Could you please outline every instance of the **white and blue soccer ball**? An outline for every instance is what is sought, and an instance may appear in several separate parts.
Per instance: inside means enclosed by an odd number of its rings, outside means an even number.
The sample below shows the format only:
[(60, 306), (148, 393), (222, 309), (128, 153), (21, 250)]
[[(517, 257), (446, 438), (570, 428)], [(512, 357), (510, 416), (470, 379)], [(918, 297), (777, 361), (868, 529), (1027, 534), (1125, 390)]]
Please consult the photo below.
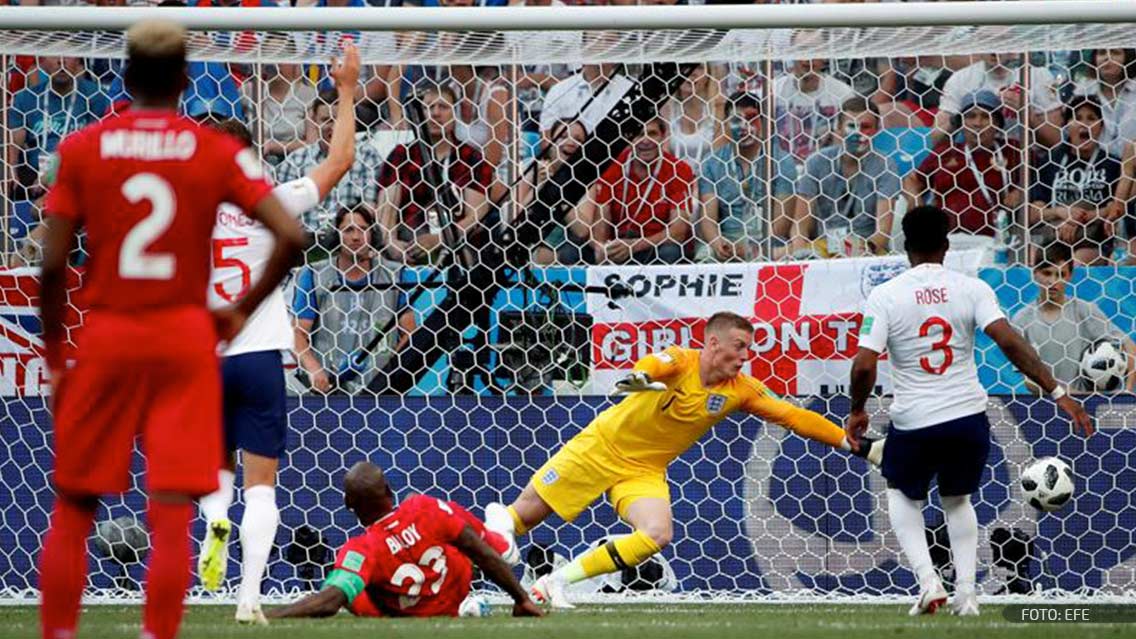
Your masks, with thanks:
[(487, 598), (481, 595), (475, 594), (469, 594), (459, 606), (459, 617), (484, 617), (489, 616), (492, 612), (492, 608)]
[(1113, 340), (1103, 339), (1094, 342), (1083, 352), (1080, 366), (1081, 374), (1088, 384), (1091, 390), (1102, 392), (1117, 391), (1123, 388), (1124, 382), (1128, 367), (1127, 357), (1120, 345)]
[(1025, 500), (1036, 509), (1047, 512), (1052, 512), (1060, 509), (1070, 501), (1075, 489), (1073, 471), (1066, 462), (1056, 457), (1045, 457), (1030, 463), (1021, 474), (1020, 482)]

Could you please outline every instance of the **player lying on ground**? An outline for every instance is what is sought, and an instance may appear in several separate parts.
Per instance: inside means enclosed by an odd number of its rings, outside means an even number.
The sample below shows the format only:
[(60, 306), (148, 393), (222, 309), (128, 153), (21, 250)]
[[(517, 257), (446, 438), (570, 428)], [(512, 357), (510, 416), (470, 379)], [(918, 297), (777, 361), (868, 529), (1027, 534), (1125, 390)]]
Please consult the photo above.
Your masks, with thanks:
[(349, 539), (337, 554), (336, 563), (320, 591), (288, 606), (269, 610), (268, 618), (331, 616), (344, 606), (358, 616), (457, 616), (461, 603), (469, 593), (472, 576), (471, 562), (515, 600), (513, 616), (542, 616), (540, 609), (532, 602), (514, 576), (506, 558), (515, 565), (520, 556), (512, 539), (491, 531), (460, 505), (424, 495), (414, 495), (395, 507), (393, 493), (379, 466), (361, 461), (350, 468), (344, 481), (345, 503), (367, 529), (362, 535)]
[(754, 329), (747, 319), (732, 313), (717, 313), (706, 322), (704, 348), (700, 350), (672, 347), (638, 361), (632, 374), (618, 384), (616, 389), (632, 393), (597, 416), (590, 425), (561, 448), (533, 477), (513, 505), (490, 504), (486, 510), (486, 525), (508, 537), (526, 532), (554, 512), (569, 522), (605, 492), (620, 516), (634, 528), (636, 532), (616, 539), (585, 554), (537, 581), (532, 591), (535, 598), (558, 608), (572, 608), (563, 591), (567, 584), (638, 565), (671, 542), (673, 526), (666, 467), (714, 425), (734, 411), (746, 411), (809, 438), (877, 461), (884, 442), (862, 438), (855, 447), (846, 439), (843, 430), (820, 415), (777, 398), (758, 379), (740, 372), (752, 345)]
[[(135, 100), (132, 110), (85, 128), (66, 139), (60, 147), (57, 179), (47, 198), (47, 236), (41, 277), (43, 333), (53, 388), (56, 501), (40, 564), (43, 636), (52, 639), (74, 637), (87, 566), (87, 539), (100, 495), (131, 489), (130, 467), (136, 436), (146, 457), (147, 518), (151, 540), (142, 636), (148, 639), (170, 639), (177, 634), (191, 573), (188, 531), (195, 498), (215, 490), (222, 454), (220, 366), (216, 354), (218, 339), (230, 339), (262, 301), (277, 287), (303, 241), (302, 231), (273, 195), (256, 158), (231, 138), (176, 114), (180, 95), (186, 87), (186, 30), (172, 23), (152, 21), (138, 24), (128, 31), (125, 82)], [(268, 227), (276, 242), (262, 277), (235, 307), (208, 311), (206, 301), (211, 255), (210, 236), (219, 204), (232, 202)], [(82, 287), (90, 307), (78, 336), (73, 366), (64, 362), (65, 271), (80, 228), (86, 229), (90, 258)]]
[(864, 435), (870, 422), (865, 403), (875, 383), (878, 357), (886, 350), (889, 355), (895, 394), (881, 471), (887, 480), (888, 515), (901, 546), (918, 579), (922, 593), (909, 614), (934, 613), (948, 597), (935, 571), (926, 540), (922, 509), (932, 479), (936, 479), (946, 521), (955, 573), (956, 596), (952, 606), (957, 614), (977, 616), (976, 579), (978, 523), (969, 495), (978, 489), (990, 448), (990, 428), (986, 413), (987, 395), (978, 378), (974, 352), (975, 329), (984, 331), (1025, 376), (1047, 392), (1073, 420), (1077, 430), (1089, 436), (1093, 425), (1084, 410), (1055, 380), (1029, 343), (1011, 327), (1000, 309), (993, 290), (981, 280), (942, 267), (948, 246), (948, 215), (938, 207), (924, 206), (913, 209), (902, 219), (911, 269), (872, 290), (865, 303), (858, 348), (851, 371), (851, 411), (845, 430), (853, 442)]
[[(235, 451), (240, 450), (243, 469), (245, 510), (239, 527), (242, 553), (242, 574), (235, 617), (238, 622), (266, 623), (259, 604), (261, 584), (279, 521), (274, 489), (279, 457), (283, 454), (286, 440), (285, 385), (281, 351), (292, 348), (293, 335), (283, 291), (277, 288), (249, 319), (244, 329), (228, 343), (222, 361), (225, 441), (229, 457), (219, 476), (219, 490), (202, 498), (199, 505), (208, 525), (198, 564), (199, 577), (205, 590), (215, 590), (222, 584), (228, 565), (228, 542), (231, 530), (228, 511), (232, 504), (235, 479)], [(358, 50), (350, 43), (345, 47), (343, 65), (333, 58), (330, 73), (335, 81), (338, 97), (334, 128), (326, 159), (304, 177), (277, 186), (273, 192), (296, 219), (325, 198), (353, 165), (355, 150), (355, 122), (354, 101), (360, 66)], [(229, 204), (219, 208), (213, 234), (214, 262), (209, 291), (210, 306), (218, 307), (242, 299), (252, 281), (258, 280), (274, 244), (271, 233), (262, 225), (250, 222)], [(217, 127), (251, 147), (251, 134), (243, 123), (229, 119)]]

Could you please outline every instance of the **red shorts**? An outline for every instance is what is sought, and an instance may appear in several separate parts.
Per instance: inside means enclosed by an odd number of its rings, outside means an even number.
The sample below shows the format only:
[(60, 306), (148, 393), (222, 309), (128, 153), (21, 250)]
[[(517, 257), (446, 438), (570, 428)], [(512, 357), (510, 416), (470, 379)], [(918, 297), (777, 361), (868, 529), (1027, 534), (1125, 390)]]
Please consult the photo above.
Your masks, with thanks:
[(90, 495), (125, 491), (131, 487), (130, 468), (136, 435), (141, 437), (141, 448), (146, 460), (146, 490), (203, 495), (215, 490), (223, 454), (220, 367), (215, 353), (216, 339), (210, 316), (204, 309), (185, 308), (134, 314), (129, 317), (91, 312), (80, 335), (75, 366), (63, 374), (54, 403), (56, 465), (54, 483), (60, 491)]

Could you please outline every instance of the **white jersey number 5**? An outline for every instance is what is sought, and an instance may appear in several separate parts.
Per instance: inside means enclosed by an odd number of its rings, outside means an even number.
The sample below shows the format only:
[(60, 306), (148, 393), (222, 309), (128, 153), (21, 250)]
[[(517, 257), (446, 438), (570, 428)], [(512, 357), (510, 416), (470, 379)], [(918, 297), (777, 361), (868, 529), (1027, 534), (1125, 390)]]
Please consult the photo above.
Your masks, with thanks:
[(158, 238), (167, 231), (174, 219), (176, 208), (175, 194), (169, 183), (160, 176), (149, 173), (139, 173), (127, 180), (122, 187), (122, 195), (133, 205), (145, 200), (151, 204), (151, 213), (137, 223), (126, 235), (121, 245), (119, 257), (119, 275), (125, 279), (168, 280), (174, 277), (176, 269), (176, 257), (165, 253), (149, 253), (145, 250)]

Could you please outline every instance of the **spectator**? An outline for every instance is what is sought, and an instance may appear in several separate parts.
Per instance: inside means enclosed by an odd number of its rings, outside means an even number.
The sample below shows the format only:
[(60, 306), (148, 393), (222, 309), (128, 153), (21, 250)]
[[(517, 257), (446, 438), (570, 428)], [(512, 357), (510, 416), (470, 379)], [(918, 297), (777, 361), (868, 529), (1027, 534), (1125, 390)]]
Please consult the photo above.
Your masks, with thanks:
[[(550, 148), (545, 159), (532, 159), (522, 169), (522, 178), (517, 190), (517, 204), (522, 210), (530, 205), (546, 181), (564, 166), (577, 151), (586, 139), (586, 133), (583, 123), (573, 119), (566, 119), (559, 122), (542, 137), (542, 144)], [(571, 264), (580, 260), (579, 244), (588, 236), (587, 230), (574, 221), (571, 211), (565, 225), (556, 225), (549, 232), (543, 244), (535, 248), (533, 260), (538, 264), (550, 264), (556, 262)], [(575, 227), (574, 238), (565, 237), (569, 227)]]
[(1136, 49), (1097, 49), (1092, 51), (1088, 77), (1077, 83), (1074, 89), (1074, 95), (1088, 95), (1097, 97), (1102, 107), (1104, 126), (1100, 141), (1115, 158), (1126, 158), (1129, 151), (1126, 147), (1136, 138), (1136, 79), (1132, 78), (1136, 59)]
[(925, 195), (929, 195), (931, 202), (947, 211), (952, 221), (951, 232), (993, 237), (997, 235), (999, 213), (1009, 213), (1022, 204), (1022, 193), (1019, 187), (1021, 164), (1019, 149), (1004, 141), (1004, 120), (1000, 100), (990, 91), (982, 90), (971, 94), (960, 102), (951, 130), (962, 128), (962, 133), (940, 143), (904, 181), (904, 190), (912, 205), (922, 203)]
[[(1025, 336), (1037, 351), (1041, 359), (1052, 371), (1055, 378), (1075, 392), (1089, 392), (1091, 388), (1080, 374), (1080, 362), (1084, 351), (1098, 340), (1107, 339), (1121, 343), (1128, 360), (1128, 373), (1124, 388), (1132, 392), (1136, 378), (1136, 348), (1130, 338), (1119, 331), (1094, 303), (1069, 296), (1066, 290), (1073, 273), (1073, 263), (1069, 247), (1060, 243), (1055, 243), (1046, 248), (1043, 259), (1038, 261), (1033, 268), (1033, 279), (1038, 288), (1037, 298), (1013, 315), (1012, 322)], [(1041, 392), (1027, 382), (1033, 392)]]
[(583, 64), (581, 71), (568, 77), (552, 86), (544, 98), (540, 119), (540, 128), (542, 132), (552, 127), (557, 121), (569, 118), (579, 119), (590, 133), (633, 84), (624, 74), (616, 75), (616, 64)]
[[(301, 220), (307, 229), (314, 232), (322, 232), (338, 210), (363, 207), (373, 211), (378, 201), (378, 185), (382, 161), (376, 148), (369, 144), (358, 144), (353, 166), (348, 174), (319, 206), (303, 214)], [(338, 96), (335, 92), (321, 92), (312, 102), (309, 108), (309, 119), (306, 123), (305, 139), (314, 141), (288, 154), (276, 168), (276, 180), (281, 183), (302, 177), (326, 158), (334, 126), (333, 109)]]
[(832, 141), (830, 134), (833, 123), (842, 104), (856, 95), (853, 88), (826, 73), (827, 61), (823, 59), (797, 60), (791, 64), (791, 74), (779, 76), (774, 82), (773, 91), (775, 98), (778, 143), (800, 164), (818, 148), (825, 146)]
[[(365, 67), (357, 97), (358, 102), (357, 115), (361, 125), (368, 128), (381, 121), (391, 127), (401, 126), (402, 114), (399, 93), (403, 69), (397, 65), (373, 65)], [(296, 35), (297, 46), (310, 58), (326, 60), (337, 54), (345, 41), (354, 41), (361, 50), (394, 50), (402, 40), (393, 34), (381, 32), (341, 31), (329, 31), (325, 30)], [(334, 84), (325, 65), (313, 65), (306, 68), (310, 78), (320, 92), (334, 90)], [(312, 6), (339, 8), (367, 8), (369, 3), (364, 0), (316, 0)]]
[(399, 265), (382, 262), (369, 241), (375, 227), (373, 215), (365, 209), (343, 209), (338, 212), (331, 233), (333, 247), (329, 258), (302, 269), (297, 276), (293, 306), (295, 321), (295, 350), (300, 368), (308, 377), (311, 388), (324, 393), (334, 391), (332, 376), (345, 372), (352, 365), (350, 360), (382, 330), (392, 317), (398, 316), (397, 328), (385, 335), (379, 347), (374, 349), (364, 371), (342, 391), (353, 392), (366, 386), (393, 355), (406, 346), (415, 327), (414, 312), (407, 308), (397, 289), (389, 285), (396, 281)]
[[(1124, 176), (1121, 162), (1110, 155), (1100, 142), (1104, 127), (1102, 106), (1094, 96), (1074, 96), (1067, 109), (1064, 142), (1051, 151), (1034, 173), (1029, 220), (1036, 244), (1045, 245), (1058, 238), (1073, 245), (1075, 258), (1082, 263), (1094, 263), (1102, 258), (1101, 251), (1112, 246), (1110, 227), (1124, 212), (1124, 203), (1131, 189), (1131, 181)], [(1073, 243), (1079, 235), (1082, 241)]]
[(274, 164), (287, 154), (304, 146), (305, 120), (309, 106), (317, 96), (316, 89), (303, 78), (300, 66), (294, 63), (282, 63), (277, 65), (264, 64), (262, 76), (263, 84), (249, 80), (242, 85), (241, 90), (245, 106), (253, 117), (250, 129), (256, 131), (260, 128), (256, 116), (263, 117), (263, 155)]
[(681, 85), (675, 98), (664, 105), (663, 114), (667, 120), (670, 132), (670, 151), (698, 172), (702, 161), (725, 141), (723, 126), (725, 115), (725, 101), (719, 86), (719, 79), (709, 74), (705, 65), (699, 65)]
[(944, 85), (939, 112), (936, 116), (932, 145), (937, 145), (958, 128), (956, 115), (962, 114), (962, 100), (978, 91), (988, 91), (996, 96), (1003, 111), (1004, 131), (1012, 137), (1020, 141), (1019, 123), (1026, 101), (1024, 93), (1026, 67), (1029, 72), (1028, 82), (1030, 86), (1028, 124), (1038, 142), (1047, 148), (1060, 143), (1062, 106), (1057, 93), (1056, 79), (1050, 71), (1044, 67), (1029, 65), (1023, 68), (1025, 61), (1022, 54), (987, 54), (979, 56), (976, 62), (954, 73)]
[(818, 253), (825, 256), (853, 255), (868, 252), (886, 252), (889, 246), (893, 217), (893, 200), (900, 192), (900, 182), (894, 160), (876, 153), (872, 146), (872, 136), (879, 130), (879, 115), (874, 104), (859, 96), (843, 102), (838, 120), (837, 135), (841, 144), (824, 147), (809, 157), (797, 185), (796, 224), (791, 249), (796, 256), (810, 252), (810, 240), (816, 236)]
[[(189, 83), (181, 98), (180, 109), (187, 116), (199, 119), (212, 118), (218, 121), (232, 118), (244, 120), (244, 116), (238, 87), (234, 78), (226, 64), (218, 62), (190, 61), (187, 66), (187, 72)], [(124, 84), (123, 77), (119, 73), (114, 79), (108, 92), (114, 111), (126, 110), (132, 100)], [(181, 0), (161, 0), (159, 7), (185, 7), (186, 3)]]
[(110, 107), (107, 98), (98, 85), (85, 77), (83, 63), (80, 58), (40, 57), (38, 63), (40, 68), (47, 77), (47, 80), (20, 90), (15, 96), (8, 114), (8, 126), (11, 133), (11, 140), (7, 151), (8, 165), (16, 168), (15, 176), (19, 185), (29, 190), (29, 200), (38, 197), (43, 189), (37, 182), (48, 175), (57, 145), (69, 134), (97, 120)]
[(694, 177), (691, 167), (664, 149), (667, 141), (667, 124), (662, 118), (657, 117), (646, 123), (639, 137), (606, 169), (578, 207), (578, 223), (589, 229), (589, 241), (584, 251), (584, 260), (595, 263), (676, 263), (684, 260), (686, 243), (691, 234), (691, 223)]
[[(379, 212), (379, 226), (383, 235), (383, 249), (389, 258), (407, 264), (426, 264), (442, 242), (442, 218), (436, 209), (440, 204), (436, 188), (427, 182), (421, 171), (428, 161), (438, 164), (444, 183), (437, 188), (448, 188), (454, 190), (461, 207), (453, 215), (457, 230), (469, 240), (481, 234), (480, 222), (488, 210), (487, 190), (492, 180), (492, 170), (475, 148), (456, 139), (454, 107), (457, 98), (448, 86), (432, 86), (422, 92), (421, 98), (427, 113), (428, 140), (423, 144), (417, 142), (396, 147), (391, 153), (382, 169), (379, 186), (382, 190)], [(423, 156), (423, 145), (434, 153), (429, 159)]]
[(458, 141), (473, 146), (482, 156), (502, 181), (508, 181), (507, 171), (509, 167), (508, 146), (512, 139), (513, 126), (506, 113), (511, 98), (508, 85), (502, 80), (496, 65), (475, 68), (467, 65), (459, 65), (452, 68), (451, 75), (459, 97), (456, 106), (454, 135)]
[[(698, 225), (701, 241), (696, 254), (698, 261), (746, 261), (758, 259), (763, 253), (761, 246), (767, 236), (767, 219), (773, 221), (773, 234), (784, 238), (789, 216), (795, 166), (789, 157), (774, 145), (772, 163), (768, 162), (763, 150), (765, 121), (759, 98), (748, 94), (741, 94), (726, 102), (731, 112), (728, 118), (730, 140), (704, 161), (700, 170), (699, 191), (702, 209)], [(767, 202), (773, 206), (767, 214), (765, 209)], [(769, 175), (771, 165), (773, 176)]]
[(920, 56), (897, 58), (889, 64), (885, 64), (877, 90), (872, 99), (880, 108), (883, 128), (933, 127), (941, 102), (945, 85), (956, 69), (969, 65), (968, 56)]

